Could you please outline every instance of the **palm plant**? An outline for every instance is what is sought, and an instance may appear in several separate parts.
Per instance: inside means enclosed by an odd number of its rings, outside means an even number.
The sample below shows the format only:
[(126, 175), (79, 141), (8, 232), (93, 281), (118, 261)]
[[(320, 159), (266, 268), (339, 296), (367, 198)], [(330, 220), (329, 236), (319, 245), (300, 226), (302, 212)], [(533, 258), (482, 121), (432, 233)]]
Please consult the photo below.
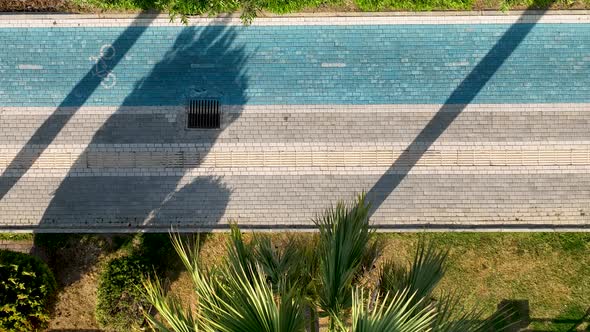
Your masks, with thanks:
[(368, 271), (379, 253), (379, 246), (374, 240), (368, 219), (369, 205), (361, 194), (353, 204), (339, 203), (314, 221), (319, 231), (316, 240), (303, 243), (291, 238), (283, 247), (273, 245), (271, 237), (256, 235), (247, 243), (236, 225), (232, 226), (227, 248), (228, 255), (220, 267), (204, 269), (199, 262), (198, 244), (185, 244), (178, 235), (172, 235), (172, 242), (191, 278), (198, 300), (195, 308), (183, 307), (179, 299), (166, 294), (160, 279), (145, 279), (145, 296), (159, 314), (159, 318), (146, 313), (147, 320), (153, 328), (162, 331), (220, 331), (224, 332), (245, 331), (265, 332), (318, 331), (318, 315), (328, 316), (330, 331), (369, 332), (373, 331), (418, 332), (422, 331), (463, 332), (501, 330), (502, 322), (498, 319), (482, 320), (480, 312), (473, 310), (463, 310), (460, 306), (460, 298), (454, 295), (443, 295), (437, 299), (432, 294), (445, 272), (447, 252), (438, 250), (434, 245), (421, 242), (409, 267), (402, 266), (389, 261), (384, 263), (375, 292), (355, 286), (360, 275)]
[(372, 233), (369, 227), (368, 218), (370, 207), (365, 201), (365, 197), (362, 193), (354, 204), (350, 205), (340, 202), (332, 209), (327, 210), (325, 214), (314, 221), (319, 231), (319, 242), (318, 251), (320, 263), (320, 286), (318, 290), (318, 306), (330, 317), (330, 329), (333, 330), (338, 325), (342, 325), (343, 312), (352, 306), (352, 282), (361, 266), (362, 260), (367, 250)]
[[(198, 261), (198, 251), (195, 246), (185, 246), (177, 234), (171, 239), (183, 263), (189, 272), (196, 292), (199, 297), (195, 313), (189, 308), (182, 307), (178, 299), (165, 294), (161, 282), (157, 279), (152, 280), (148, 279), (144, 282), (146, 296), (163, 319), (163, 322), (149, 314), (145, 314), (151, 326), (161, 331), (220, 331), (225, 332), (242, 331), (261, 332), (302, 331), (304, 322), (301, 303), (296, 295), (288, 290), (276, 298), (266, 280), (266, 276), (261, 269), (243, 254), (247, 252), (244, 247), (228, 246), (230, 250), (225, 264), (218, 270), (202, 271)], [(236, 231), (232, 231), (234, 242), (239, 242)]]
[(352, 328), (351, 331), (358, 332), (386, 331), (407, 332), (415, 332), (430, 331), (430, 328), (436, 316), (436, 312), (433, 308), (426, 306), (420, 306), (420, 300), (412, 304), (413, 296), (407, 290), (397, 293), (390, 299), (388, 299), (389, 294), (385, 295), (382, 301), (373, 303), (369, 297), (365, 299), (363, 290), (356, 289), (353, 293)]

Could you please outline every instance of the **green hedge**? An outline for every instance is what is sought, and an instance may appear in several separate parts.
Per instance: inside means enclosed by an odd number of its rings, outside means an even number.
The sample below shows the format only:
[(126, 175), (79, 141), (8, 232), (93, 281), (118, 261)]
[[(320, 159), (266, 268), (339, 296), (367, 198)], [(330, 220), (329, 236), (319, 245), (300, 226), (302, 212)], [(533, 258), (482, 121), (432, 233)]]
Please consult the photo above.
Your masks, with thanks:
[(103, 328), (113, 331), (129, 331), (140, 327), (144, 321), (143, 310), (147, 308), (148, 304), (143, 295), (142, 277), (157, 275), (163, 279), (176, 279), (182, 266), (173, 247), (168, 234), (144, 234), (140, 233), (130, 237), (121, 238), (122, 242), (118, 246), (118, 252), (124, 255), (108, 262), (102, 270), (100, 275), (97, 294), (97, 305), (95, 313), (98, 322)]
[(49, 312), (57, 287), (56, 281), (51, 271), (44, 262), (30, 255), (11, 251), (0, 250), (0, 331), (43, 331), (50, 321)]
[(109, 262), (101, 273), (98, 288), (96, 312), (96, 317), (99, 324), (104, 328), (115, 331), (129, 331), (138, 328), (143, 320), (143, 309), (150, 305), (143, 296), (141, 291), (142, 277), (149, 272), (149, 268), (144, 258), (136, 255), (131, 255), (114, 259)]

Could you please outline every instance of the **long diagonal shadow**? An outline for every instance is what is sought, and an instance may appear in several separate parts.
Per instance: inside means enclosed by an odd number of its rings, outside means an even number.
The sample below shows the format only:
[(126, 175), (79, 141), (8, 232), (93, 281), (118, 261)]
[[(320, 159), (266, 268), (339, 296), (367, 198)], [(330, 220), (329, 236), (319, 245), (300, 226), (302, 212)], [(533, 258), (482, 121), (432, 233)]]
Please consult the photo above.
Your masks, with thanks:
[[(527, 15), (526, 11), (502, 36), (493, 47), (472, 70), (446, 100), (444, 104), (410, 144), (379, 179), (367, 193), (367, 197), (371, 200), (372, 206), (371, 215), (380, 207), (387, 198), (400, 184), (429, 148), (443, 133), (474, 99), (530, 32), (546, 11), (535, 11), (536, 16), (526, 23), (521, 23)], [(392, 172), (396, 174), (394, 179), (390, 180)]]
[[(225, 184), (222, 177), (199, 173), (191, 173), (191, 169), (205, 158), (224, 130), (240, 117), (240, 113), (229, 112), (223, 115), (221, 128), (214, 130), (193, 129), (187, 130), (184, 107), (189, 99), (213, 98), (225, 101), (229, 105), (244, 105), (247, 100), (248, 75), (244, 65), (248, 58), (246, 46), (238, 38), (239, 29), (225, 23), (169, 29), (165, 31), (175, 38), (172, 44), (165, 42), (153, 47), (155, 64), (133, 86), (119, 106), (120, 112), (115, 112), (100, 124), (100, 128), (93, 130), (91, 139), (73, 167), (54, 192), (36, 230), (75, 229), (79, 231), (122, 232), (145, 230), (167, 232), (172, 225), (176, 229), (200, 229), (215, 226), (223, 215), (228, 204), (231, 188)], [(157, 151), (147, 157), (144, 153), (138, 163), (135, 157), (123, 154), (126, 161), (135, 160), (134, 165), (121, 166), (111, 163), (107, 153), (97, 153), (96, 146), (116, 147), (117, 144), (156, 144), (165, 147), (164, 156)], [(149, 107), (147, 105), (170, 105), (176, 109), (164, 114), (137, 114), (123, 111), (125, 107)], [(152, 35), (136, 44), (143, 49), (161, 35)], [(110, 172), (117, 167), (126, 170), (106, 176), (102, 172), (106, 170)], [(171, 155), (182, 157), (181, 165), (169, 161), (175, 160)], [(81, 169), (88, 171), (83, 177), (75, 175)], [(173, 115), (176, 119), (171, 122), (167, 115)], [(177, 146), (188, 144), (194, 149)], [(178, 108), (184, 109), (178, 114)]]
[[(51, 114), (35, 132), (22, 148), (0, 176), (6, 179), (5, 185), (0, 192), (0, 201), (27, 172), (46, 148), (50, 145), (67, 123), (96, 90), (100, 86), (103, 79), (108, 78), (107, 74), (115, 68), (156, 17), (155, 15), (147, 16), (139, 14), (132, 24), (114, 41), (110, 48), (104, 49), (94, 65), (67, 95), (57, 108), (55, 112)], [(66, 114), (60, 113), (59, 110), (64, 107), (71, 107), (75, 105), (73, 111)], [(38, 150), (32, 157), (29, 149), (34, 143)], [(135, 25), (140, 20), (147, 24)]]

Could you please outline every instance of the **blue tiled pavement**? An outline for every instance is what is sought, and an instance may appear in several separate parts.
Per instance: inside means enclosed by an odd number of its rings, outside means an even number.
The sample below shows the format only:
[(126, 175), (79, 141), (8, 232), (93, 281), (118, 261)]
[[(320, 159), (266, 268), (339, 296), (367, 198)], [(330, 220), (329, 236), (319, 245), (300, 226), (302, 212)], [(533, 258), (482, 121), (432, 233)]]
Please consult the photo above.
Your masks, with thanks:
[[(0, 29), (0, 106), (156, 105), (182, 105), (188, 97), (199, 96), (220, 97), (225, 104), (443, 104), (462, 81), (511, 26), (504, 24), (484, 24), (480, 25), (413, 25), (234, 27), (149, 27), (133, 45), (126, 45), (126, 34), (133, 34), (133, 28), (58, 28)], [(472, 101), (470, 91), (463, 91), (467, 97), (453, 95), (453, 103), (502, 103), (590, 102), (590, 24), (537, 24)], [(77, 83), (90, 71), (104, 81), (87, 99), (83, 85)], [(109, 46), (117, 39), (130, 51), (120, 54)], [(529, 29), (531, 25), (519, 24), (510, 30)], [(80, 91), (71, 91), (77, 84)]]

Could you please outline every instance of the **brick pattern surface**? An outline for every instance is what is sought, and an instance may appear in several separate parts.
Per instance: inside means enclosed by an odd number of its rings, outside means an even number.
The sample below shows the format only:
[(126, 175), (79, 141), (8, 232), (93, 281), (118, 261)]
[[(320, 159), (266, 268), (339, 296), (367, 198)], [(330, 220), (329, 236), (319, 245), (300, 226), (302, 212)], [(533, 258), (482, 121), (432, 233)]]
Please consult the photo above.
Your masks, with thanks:
[[(202, 96), (220, 98), (224, 104), (443, 104), (491, 49), (495, 51), (484, 67), (477, 69), (485, 75), (486, 68), (499, 67), (481, 90), (477, 84), (465, 86), (451, 98), (453, 103), (511, 103), (590, 102), (590, 24), (447, 24), (441, 25), (270, 26), (241, 27), (237, 26), (70, 28), (0, 28), (0, 40), (11, 46), (0, 49), (0, 88), (0, 104), (4, 106), (155, 105), (183, 105), (188, 98)], [(508, 47), (493, 48), (498, 42), (509, 43), (518, 41), (526, 36), (515, 49)]]
[[(576, 24), (573, 16), (557, 25), (550, 20), (532, 27), (538, 18), (513, 26), (497, 16), (477, 25), (466, 17), (416, 25), (410, 19), (366, 18), (368, 25), (352, 20), (346, 25), (335, 19), (312, 19), (307, 27), (304, 20), (244, 27), (220, 25), (182, 27), (155, 21), (127, 28), (128, 20), (95, 25), (33, 22), (29, 30), (11, 26), (0, 16), (0, 38), (12, 46), (0, 50), (0, 228), (75, 231), (131, 231), (139, 229), (166, 230), (172, 226), (185, 229), (226, 227), (231, 220), (256, 228), (310, 228), (312, 218), (339, 199), (351, 199), (355, 193), (366, 190), (376, 205), (372, 220), (383, 229), (434, 227), (590, 227), (590, 23)], [(219, 98), (224, 105), (221, 130), (186, 130), (185, 100), (201, 97)], [(498, 47), (486, 65), (499, 68), (483, 86), (460, 84), (476, 67), (506, 32), (527, 37), (514, 50)], [(414, 152), (401, 153), (411, 144)]]
[[(26, 192), (29, 209), (22, 211), (22, 206), (2, 204), (1, 222), (19, 226), (29, 226), (42, 220), (42, 227), (87, 227), (91, 229), (106, 227), (136, 228), (146, 226), (164, 228), (172, 226), (179, 228), (226, 226), (228, 221), (233, 219), (246, 226), (268, 227), (311, 226), (311, 219), (337, 199), (348, 199), (360, 190), (367, 190), (380, 178), (379, 174), (358, 174), (353, 171), (349, 174), (322, 173), (297, 175), (292, 172), (278, 172), (274, 175), (254, 174), (215, 176), (191, 176), (182, 178), (177, 176), (103, 176), (70, 177), (65, 180), (47, 208), (47, 196), (53, 188), (48, 184), (61, 182), (62, 178), (46, 178), (41, 181), (24, 181), (18, 189)], [(389, 228), (411, 224), (441, 223), (458, 225), (469, 224), (575, 225), (589, 223), (588, 198), (590, 194), (590, 176), (586, 173), (569, 173), (565, 170), (558, 174), (496, 174), (480, 171), (474, 174), (456, 173), (437, 173), (409, 175), (373, 215), (374, 222)], [(383, 187), (396, 180), (399, 175), (389, 174), (382, 183)], [(13, 199), (8, 197), (6, 204)]]
[[(294, 107), (288, 110), (266, 106), (264, 111), (238, 113), (226, 112), (223, 117), (223, 130), (186, 130), (186, 114), (184, 109), (173, 109), (164, 114), (159, 112), (147, 113), (118, 112), (113, 115), (94, 114), (91, 108), (82, 108), (81, 112), (72, 117), (66, 114), (52, 117), (52, 123), (56, 128), (63, 126), (60, 135), (51, 143), (60, 144), (82, 143), (92, 134), (92, 144), (202, 144), (225, 143), (288, 144), (320, 142), (324, 144), (345, 143), (400, 143), (407, 144), (413, 140), (433, 117), (437, 111), (415, 111), (412, 105), (406, 105), (403, 111), (396, 109), (376, 112), (359, 107), (356, 111), (344, 112), (332, 112), (311, 105)], [(552, 107), (550, 103), (541, 110), (515, 106), (509, 110), (500, 104), (492, 108), (475, 109), (461, 113), (436, 141), (437, 143), (468, 142), (533, 142), (590, 141), (590, 104), (581, 104), (585, 106), (559, 105)], [(50, 130), (30, 138), (49, 116), (46, 114), (23, 114), (27, 111), (2, 113), (0, 106), (0, 141), (18, 146), (27, 142), (31, 144), (42, 144), (54, 136), (54, 132)], [(426, 135), (424, 141), (433, 141), (434, 137)]]

